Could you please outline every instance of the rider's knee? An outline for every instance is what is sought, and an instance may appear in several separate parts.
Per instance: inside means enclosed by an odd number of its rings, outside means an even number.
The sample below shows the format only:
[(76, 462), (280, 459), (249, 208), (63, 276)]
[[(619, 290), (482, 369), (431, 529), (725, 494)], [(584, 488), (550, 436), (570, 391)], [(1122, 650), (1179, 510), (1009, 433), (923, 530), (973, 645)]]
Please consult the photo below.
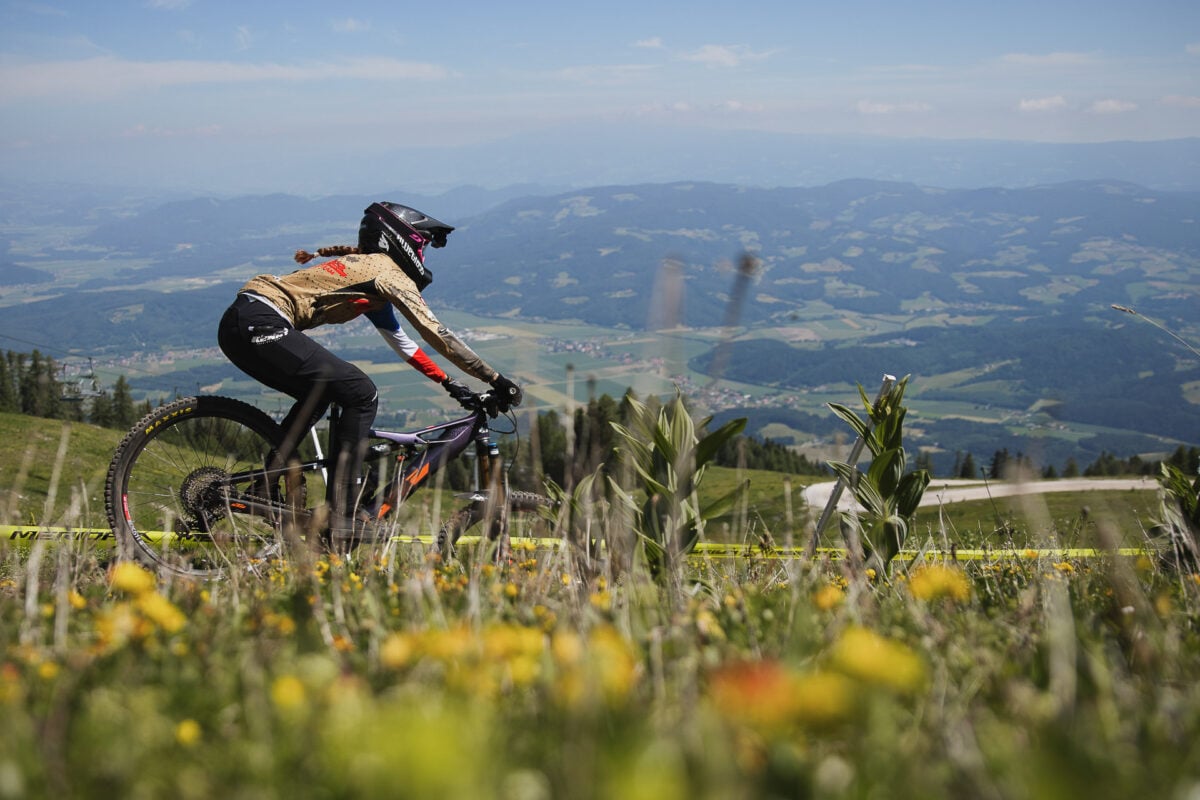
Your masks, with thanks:
[(360, 371), (355, 375), (349, 376), (338, 384), (336, 401), (344, 408), (354, 408), (373, 413), (378, 409), (378, 393), (376, 385), (365, 373)]

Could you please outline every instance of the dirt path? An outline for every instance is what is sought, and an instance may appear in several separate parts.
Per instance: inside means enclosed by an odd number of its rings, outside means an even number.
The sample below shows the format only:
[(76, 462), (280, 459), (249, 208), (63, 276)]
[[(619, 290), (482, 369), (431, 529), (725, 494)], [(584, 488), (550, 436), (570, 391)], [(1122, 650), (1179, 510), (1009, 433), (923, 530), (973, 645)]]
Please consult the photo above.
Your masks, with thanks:
[[(935, 479), (931, 481), (922, 499), (921, 507), (971, 500), (1055, 492), (1150, 490), (1158, 488), (1158, 483), (1151, 477), (1132, 479), (1073, 479), (1043, 480), (1017, 483), (1007, 482), (988, 482), (965, 480)], [(834, 481), (807, 486), (803, 494), (809, 508), (824, 508), (835, 486)], [(852, 502), (852, 494), (844, 490), (838, 504), (838, 509), (849, 509)]]

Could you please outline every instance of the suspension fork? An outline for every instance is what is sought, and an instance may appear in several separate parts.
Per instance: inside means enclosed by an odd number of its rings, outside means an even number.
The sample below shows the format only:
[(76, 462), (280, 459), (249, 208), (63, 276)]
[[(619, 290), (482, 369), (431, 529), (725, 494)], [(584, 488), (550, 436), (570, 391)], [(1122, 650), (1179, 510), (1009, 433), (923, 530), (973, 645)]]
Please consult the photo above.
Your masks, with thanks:
[(489, 538), (500, 543), (500, 552), (508, 552), (509, 548), (507, 532), (508, 505), (505, 501), (507, 493), (504, 478), (503, 460), (498, 446), (492, 438), (489, 427), (485, 420), (477, 427), (474, 435), (477, 468), (475, 490), (477, 494), (482, 492), (484, 498), (483, 519), (488, 522)]
[(489, 427), (485, 423), (478, 426), (474, 435), (477, 468), (476, 473), (476, 484), (474, 488), (476, 492), (485, 492), (489, 494), (498, 493), (503, 481), (503, 460), (500, 454), (498, 445), (493, 441)]

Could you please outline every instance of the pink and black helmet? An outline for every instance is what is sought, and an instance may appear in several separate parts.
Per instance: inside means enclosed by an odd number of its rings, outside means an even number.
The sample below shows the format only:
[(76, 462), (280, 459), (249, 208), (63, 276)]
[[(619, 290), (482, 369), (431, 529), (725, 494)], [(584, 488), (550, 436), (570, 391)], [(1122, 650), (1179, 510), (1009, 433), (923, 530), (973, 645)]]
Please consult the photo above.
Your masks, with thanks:
[(424, 265), (424, 248), (427, 244), (437, 248), (445, 246), (447, 237), (455, 228), (414, 209), (397, 203), (385, 202), (376, 202), (366, 209), (359, 230), (358, 250), (363, 254), (386, 253), (416, 284), (421, 292), (432, 280), (432, 274)]

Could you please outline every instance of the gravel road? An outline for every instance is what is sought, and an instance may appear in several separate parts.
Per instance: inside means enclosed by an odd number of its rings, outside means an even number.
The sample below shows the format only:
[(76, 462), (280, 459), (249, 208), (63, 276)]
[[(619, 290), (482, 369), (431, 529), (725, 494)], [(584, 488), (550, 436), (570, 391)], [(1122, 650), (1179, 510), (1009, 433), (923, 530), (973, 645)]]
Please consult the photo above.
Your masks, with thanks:
[[(921, 507), (971, 500), (1055, 492), (1150, 490), (1158, 489), (1158, 482), (1152, 478), (1146, 477), (1134, 479), (1065, 479), (1023, 482), (988, 482), (965, 480), (935, 479), (931, 481), (922, 499)], [(825, 508), (836, 483), (831, 481), (806, 487), (803, 496), (809, 508)], [(849, 509), (853, 498), (850, 492), (844, 490), (838, 504), (838, 509)]]

